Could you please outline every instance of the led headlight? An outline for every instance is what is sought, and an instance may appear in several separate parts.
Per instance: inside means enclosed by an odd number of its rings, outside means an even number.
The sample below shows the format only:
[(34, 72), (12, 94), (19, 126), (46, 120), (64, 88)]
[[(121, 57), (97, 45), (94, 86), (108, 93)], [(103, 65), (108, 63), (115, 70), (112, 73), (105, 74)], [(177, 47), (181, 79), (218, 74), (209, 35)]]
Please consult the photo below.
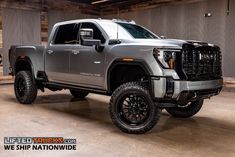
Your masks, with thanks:
[(164, 68), (173, 69), (174, 69), (175, 63), (175, 51), (170, 50), (166, 49), (160, 49), (154, 48), (153, 50), (153, 54), (156, 60), (160, 62), (160, 63)]

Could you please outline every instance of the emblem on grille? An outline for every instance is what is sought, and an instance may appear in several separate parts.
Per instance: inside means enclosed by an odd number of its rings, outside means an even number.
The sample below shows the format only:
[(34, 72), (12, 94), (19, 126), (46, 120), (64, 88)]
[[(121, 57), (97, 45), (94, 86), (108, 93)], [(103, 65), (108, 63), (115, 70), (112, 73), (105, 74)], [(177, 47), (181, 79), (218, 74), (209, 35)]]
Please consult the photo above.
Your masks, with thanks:
[(214, 61), (215, 58), (213, 54), (205, 54), (199, 53), (199, 61)]

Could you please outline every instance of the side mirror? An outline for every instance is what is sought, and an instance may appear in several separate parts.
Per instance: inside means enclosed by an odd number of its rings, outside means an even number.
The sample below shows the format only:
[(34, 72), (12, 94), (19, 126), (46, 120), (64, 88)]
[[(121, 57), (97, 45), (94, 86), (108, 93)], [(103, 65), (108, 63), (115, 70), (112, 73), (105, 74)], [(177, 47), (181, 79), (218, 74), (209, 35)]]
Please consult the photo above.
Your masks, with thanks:
[(166, 39), (168, 37), (164, 36), (160, 36), (161, 39)]
[(85, 40), (86, 39), (93, 39), (93, 29), (86, 28), (81, 28), (83, 29), (80, 29), (79, 34), (81, 38), (81, 39)]
[(96, 49), (99, 53), (100, 52), (102, 51), (104, 47), (102, 46), (101, 45), (101, 40), (95, 39), (93, 39), (93, 29), (87, 28), (84, 28), (80, 29), (79, 33), (81, 41), (81, 45), (88, 46), (94, 46), (94, 44)]

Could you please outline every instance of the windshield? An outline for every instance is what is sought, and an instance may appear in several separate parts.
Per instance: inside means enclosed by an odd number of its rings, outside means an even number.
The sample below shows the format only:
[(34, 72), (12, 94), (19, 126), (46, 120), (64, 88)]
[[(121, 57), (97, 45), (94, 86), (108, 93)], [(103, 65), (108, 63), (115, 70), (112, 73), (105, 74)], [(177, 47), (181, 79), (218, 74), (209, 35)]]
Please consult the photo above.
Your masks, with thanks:
[(130, 39), (130, 40), (134, 38), (139, 39), (153, 39), (158, 38), (159, 40), (159, 37), (155, 35), (155, 34), (144, 28), (140, 26), (133, 24), (129, 23), (117, 22), (111, 22), (108, 20), (102, 20), (98, 22), (100, 23), (99, 24), (107, 34), (108, 35), (110, 39)]
[(103, 28), (111, 40), (112, 39), (132, 39), (132, 36), (122, 27), (116, 23), (104, 20), (105, 21), (99, 21), (100, 26)]
[(121, 25), (127, 32), (131, 34), (131, 36), (132, 36), (137, 39), (153, 39), (158, 38), (157, 36), (146, 29), (140, 26), (134, 24), (126, 23), (117, 22), (117, 24)]

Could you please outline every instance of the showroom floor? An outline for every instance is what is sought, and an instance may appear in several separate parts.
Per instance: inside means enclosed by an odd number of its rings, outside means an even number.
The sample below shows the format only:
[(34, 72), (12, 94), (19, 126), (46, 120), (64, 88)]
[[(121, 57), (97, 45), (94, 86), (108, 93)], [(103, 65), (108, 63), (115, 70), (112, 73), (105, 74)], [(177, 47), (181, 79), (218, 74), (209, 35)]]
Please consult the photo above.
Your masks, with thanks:
[[(76, 156), (85, 157), (90, 156), (103, 157), (118, 156), (122, 157), (131, 156), (158, 156), (169, 157), (176, 156), (195, 157), (204, 156), (219, 157), (223, 156), (230, 157), (235, 156), (235, 90), (226, 90), (218, 96), (206, 101), (204, 106), (200, 113), (194, 117), (189, 119), (177, 119), (171, 117), (164, 111), (159, 122), (152, 131), (142, 135), (131, 135), (120, 132), (111, 122), (107, 109), (108, 105), (109, 97), (99, 95), (91, 94), (84, 100), (77, 100), (72, 98), (68, 91), (52, 92), (47, 90), (45, 93), (39, 92), (39, 96), (34, 105), (21, 105), (17, 103), (13, 93), (13, 85), (0, 85), (0, 150), (0, 157), (11, 156), (57, 156), (55, 157)], [(10, 136), (24, 136), (28, 137), (37, 136), (45, 136), (71, 138), (77, 138), (77, 150), (63, 151), (36, 151), (9, 151), (3, 150), (3, 137), (8, 137)]]

